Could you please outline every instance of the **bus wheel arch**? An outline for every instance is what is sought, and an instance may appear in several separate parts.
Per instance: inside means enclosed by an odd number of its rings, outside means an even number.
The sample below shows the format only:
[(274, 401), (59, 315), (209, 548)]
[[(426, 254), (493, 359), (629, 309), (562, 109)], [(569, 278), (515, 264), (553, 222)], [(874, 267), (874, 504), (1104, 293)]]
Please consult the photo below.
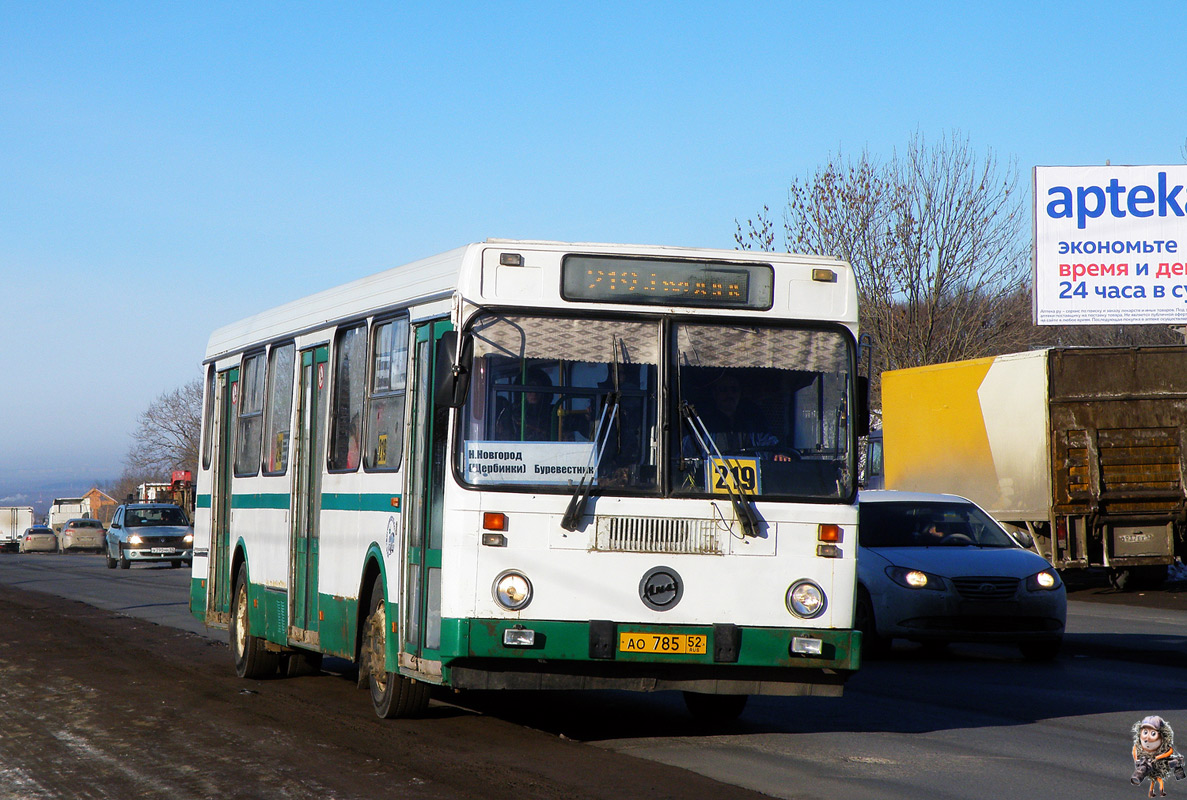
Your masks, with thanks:
[(236, 557), (237, 567), (232, 573), (235, 577), (232, 586), (230, 617), (228, 628), (229, 640), (237, 675), (242, 678), (255, 680), (275, 675), (279, 665), (279, 653), (267, 649), (264, 638), (253, 635), (250, 628), (248, 586), (248, 570), (244, 559)]
[(386, 670), (385, 657), (388, 626), (383, 587), (381, 581), (373, 581), (368, 606), (368, 613), (360, 645), (359, 670), (359, 685), (368, 689), (375, 713), (382, 719), (416, 717), (423, 714), (428, 705), (430, 687), (426, 683)]

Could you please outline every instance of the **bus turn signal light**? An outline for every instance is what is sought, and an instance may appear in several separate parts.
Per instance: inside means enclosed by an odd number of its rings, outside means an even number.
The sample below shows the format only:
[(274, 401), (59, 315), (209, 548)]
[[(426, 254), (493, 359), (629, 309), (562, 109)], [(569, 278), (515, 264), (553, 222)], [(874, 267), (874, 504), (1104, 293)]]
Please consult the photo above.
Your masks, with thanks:
[(820, 524), (818, 528), (818, 541), (839, 544), (843, 542), (843, 531), (840, 526), (833, 524)]
[(483, 517), (483, 529), (493, 531), (507, 531), (507, 523), (506, 514), (499, 512), (484, 512)]

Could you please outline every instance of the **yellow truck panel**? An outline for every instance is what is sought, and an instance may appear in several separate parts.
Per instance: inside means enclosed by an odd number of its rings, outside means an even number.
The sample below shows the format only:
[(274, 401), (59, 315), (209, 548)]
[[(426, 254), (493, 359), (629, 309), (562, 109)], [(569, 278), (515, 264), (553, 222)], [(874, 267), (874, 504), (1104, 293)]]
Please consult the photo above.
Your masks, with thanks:
[(1155, 566), (1170, 563), (1182, 547), (1182, 532), (1187, 525), (1187, 346), (1135, 348), (1054, 348), (882, 373), (882, 403), (885, 485), (890, 489), (952, 493), (971, 498), (1001, 521), (1029, 530), (1038, 540), (1038, 549), (1058, 566)]

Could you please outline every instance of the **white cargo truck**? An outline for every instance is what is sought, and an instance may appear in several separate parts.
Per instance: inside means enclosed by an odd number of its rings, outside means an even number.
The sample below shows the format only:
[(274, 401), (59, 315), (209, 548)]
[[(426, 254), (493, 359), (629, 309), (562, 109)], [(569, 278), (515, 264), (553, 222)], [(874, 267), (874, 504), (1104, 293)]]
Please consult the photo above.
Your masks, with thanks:
[(1039, 552), (1059, 568), (1108, 567), (1116, 585), (1160, 580), (1176, 557), (1187, 555), (1187, 346), (1054, 348), (882, 373), (885, 486), (891, 489), (955, 493), (974, 500), (1000, 521), (1031, 533)]
[(34, 513), (32, 507), (0, 507), (0, 550), (7, 550), (16, 551), (19, 546), (20, 538), (25, 530), (34, 524)]
[(90, 517), (90, 506), (89, 499), (84, 497), (78, 498), (58, 498), (53, 501), (47, 515), (46, 524), (51, 527), (56, 534), (60, 532), (64, 524), (71, 519)]

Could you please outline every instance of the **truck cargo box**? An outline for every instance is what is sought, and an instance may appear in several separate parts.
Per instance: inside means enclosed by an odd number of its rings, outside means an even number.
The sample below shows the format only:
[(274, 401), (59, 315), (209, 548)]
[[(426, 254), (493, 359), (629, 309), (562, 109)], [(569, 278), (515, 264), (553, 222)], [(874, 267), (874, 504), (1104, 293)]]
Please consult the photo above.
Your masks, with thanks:
[(1120, 348), (1056, 348), (882, 373), (885, 476), (887, 488), (951, 492), (969, 497), (1004, 522), (1026, 529), (1037, 537), (1040, 551), (1059, 567), (1086, 566), (1129, 567), (1166, 565), (1180, 553), (1187, 510), (1187, 462), (1187, 345)]

